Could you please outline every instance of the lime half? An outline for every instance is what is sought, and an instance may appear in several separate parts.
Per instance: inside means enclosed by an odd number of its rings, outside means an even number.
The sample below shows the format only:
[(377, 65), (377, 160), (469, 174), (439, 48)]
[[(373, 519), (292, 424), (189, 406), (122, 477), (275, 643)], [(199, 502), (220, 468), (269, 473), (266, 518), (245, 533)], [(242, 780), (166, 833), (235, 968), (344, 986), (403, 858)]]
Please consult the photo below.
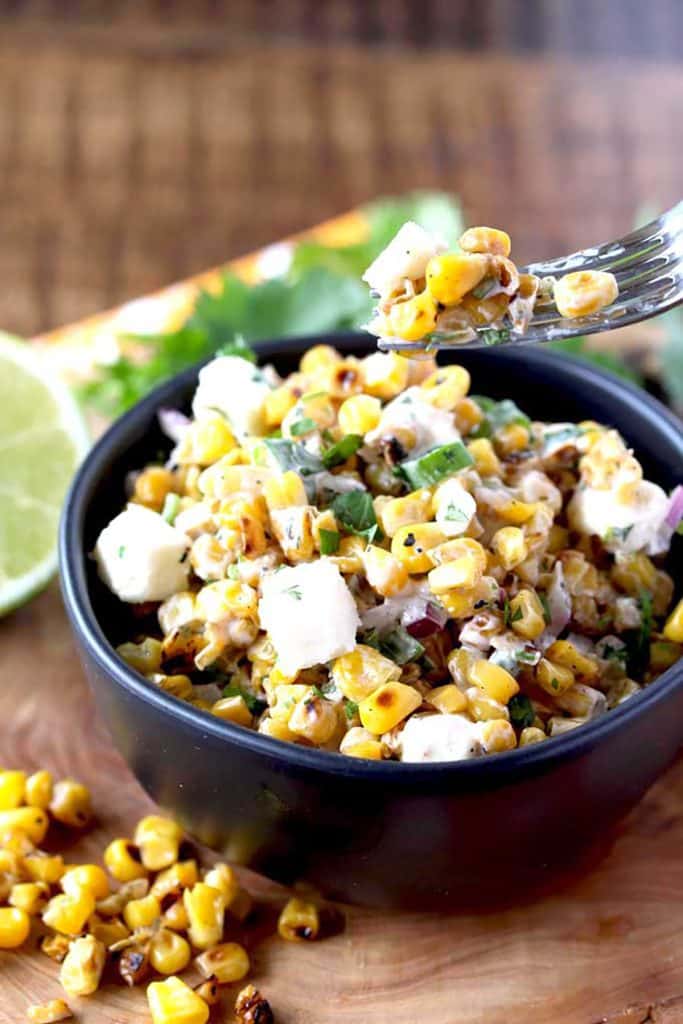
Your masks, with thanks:
[(57, 569), (57, 531), (62, 502), (74, 471), (89, 445), (88, 432), (77, 404), (66, 386), (43, 363), (40, 355), (27, 344), (0, 332), (0, 616), (23, 603), (45, 586)]

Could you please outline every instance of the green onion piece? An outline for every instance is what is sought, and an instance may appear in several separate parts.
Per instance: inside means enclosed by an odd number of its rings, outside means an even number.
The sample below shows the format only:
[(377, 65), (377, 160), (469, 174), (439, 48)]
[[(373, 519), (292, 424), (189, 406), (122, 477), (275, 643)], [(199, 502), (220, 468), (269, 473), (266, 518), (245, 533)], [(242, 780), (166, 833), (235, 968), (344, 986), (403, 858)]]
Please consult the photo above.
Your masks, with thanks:
[(358, 711), (358, 703), (348, 700), (347, 700), (344, 707), (345, 713), (348, 720), (352, 720), (356, 715)]
[(552, 616), (547, 596), (541, 592), (537, 592), (543, 611), (543, 616), (545, 624), (549, 626), (552, 620)]
[(511, 722), (516, 728), (521, 729), (527, 728), (533, 724), (535, 717), (535, 713), (532, 702), (529, 697), (524, 694), (519, 693), (512, 697), (507, 705)]
[(473, 464), (474, 460), (462, 442), (458, 441), (435, 448), (418, 458), (405, 461), (396, 468), (395, 472), (407, 480), (413, 489), (425, 487), (435, 484), (448, 477)]
[(319, 532), (320, 544), (320, 551), (321, 555), (333, 555), (338, 551), (340, 542), (340, 535), (338, 531), (334, 531), (320, 528)]
[(165, 498), (161, 516), (172, 526), (180, 509), (180, 496), (175, 493), (168, 493)]
[(283, 472), (291, 470), (298, 472), (303, 476), (308, 476), (321, 471), (325, 468), (320, 459), (311, 453), (301, 444), (287, 439), (277, 438), (265, 438), (263, 444)]
[(380, 653), (400, 665), (404, 665), (421, 657), (425, 650), (424, 646), (403, 628), (398, 626), (380, 638), (379, 647)]
[(505, 399), (501, 401), (497, 401), (486, 396), (473, 395), (472, 397), (485, 414), (484, 419), (471, 431), (469, 436), (473, 438), (489, 438), (501, 428), (509, 425), (516, 424), (529, 428), (532, 424), (529, 418), (511, 399)]
[(331, 508), (338, 523), (345, 532), (365, 537), (370, 544), (379, 531), (371, 495), (366, 491), (356, 490), (337, 495), (331, 503)]
[(354, 454), (363, 445), (363, 436), (355, 434), (348, 434), (322, 452), (321, 457), (324, 467), (328, 470), (343, 463)]
[(315, 422), (309, 417), (303, 417), (291, 425), (290, 430), (290, 434), (297, 437), (312, 431), (315, 430), (316, 426)]

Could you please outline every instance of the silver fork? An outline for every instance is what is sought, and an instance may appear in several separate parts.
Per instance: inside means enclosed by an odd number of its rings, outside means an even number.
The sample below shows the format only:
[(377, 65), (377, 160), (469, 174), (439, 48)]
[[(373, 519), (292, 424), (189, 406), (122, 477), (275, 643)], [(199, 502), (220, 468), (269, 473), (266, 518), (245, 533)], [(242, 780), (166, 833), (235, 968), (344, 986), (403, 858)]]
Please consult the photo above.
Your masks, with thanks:
[(660, 314), (683, 302), (683, 200), (674, 207), (647, 225), (617, 240), (583, 250), (570, 255), (528, 265), (519, 271), (543, 278), (551, 275), (557, 277), (576, 270), (599, 270), (613, 272), (620, 288), (618, 298), (613, 304), (594, 314), (582, 318), (570, 319), (561, 317), (553, 305), (545, 305), (536, 309), (525, 332), (515, 332), (508, 325), (501, 328), (484, 327), (476, 329), (476, 337), (463, 339), (462, 332), (435, 331), (426, 339), (411, 342), (392, 338), (380, 338), (380, 349), (407, 352), (435, 351), (445, 347), (480, 347), (500, 344), (511, 345), (553, 341), (610, 330), (647, 319)]

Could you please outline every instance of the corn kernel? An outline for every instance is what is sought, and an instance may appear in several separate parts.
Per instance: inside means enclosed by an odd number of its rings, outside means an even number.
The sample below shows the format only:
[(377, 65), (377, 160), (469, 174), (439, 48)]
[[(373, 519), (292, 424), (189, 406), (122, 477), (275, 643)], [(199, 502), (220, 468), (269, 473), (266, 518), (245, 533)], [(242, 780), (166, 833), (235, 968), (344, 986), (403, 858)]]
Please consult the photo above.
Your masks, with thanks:
[(420, 706), (422, 698), (419, 692), (412, 687), (402, 683), (393, 681), (385, 684), (376, 690), (359, 704), (359, 714), (362, 725), (375, 735), (380, 735), (391, 730), (400, 722)]
[(182, 889), (194, 886), (198, 879), (197, 862), (193, 859), (179, 861), (159, 873), (149, 891), (160, 900), (170, 893), (180, 893)]
[(321, 344), (313, 346), (306, 351), (301, 358), (300, 363), (300, 369), (302, 373), (309, 377), (317, 375), (321, 370), (325, 370), (337, 363), (341, 361), (342, 357), (332, 346)]
[(430, 489), (425, 488), (412, 492), (404, 497), (390, 498), (380, 508), (378, 518), (383, 531), (389, 537), (393, 538), (400, 528), (414, 524), (426, 523), (431, 518), (432, 497)]
[(515, 749), (517, 745), (517, 740), (515, 732), (510, 722), (504, 719), (493, 719), (481, 721), (479, 736), (485, 751), (488, 754), (502, 752)]
[(11, 906), (24, 911), (31, 916), (35, 916), (43, 911), (49, 897), (49, 888), (44, 882), (24, 882), (14, 884), (11, 889), (8, 901)]
[(683, 599), (681, 599), (669, 615), (665, 623), (663, 630), (663, 635), (669, 640), (675, 643), (683, 643)]
[(140, 644), (130, 643), (123, 643), (116, 648), (117, 653), (129, 666), (143, 674), (159, 672), (161, 668), (162, 656), (162, 643), (156, 639), (147, 637)]
[(107, 949), (113, 945), (118, 943), (130, 936), (130, 931), (119, 917), (115, 917), (105, 920), (96, 913), (91, 916), (88, 922), (88, 927), (91, 934), (102, 943)]
[(280, 937), (288, 941), (310, 941), (317, 937), (319, 930), (319, 914), (316, 905), (311, 902), (294, 897), (289, 900), (280, 913), (278, 921), (278, 933)]
[(224, 897), (220, 891), (205, 883), (199, 882), (191, 889), (184, 890), (183, 897), (190, 924), (188, 932), (190, 940), (195, 947), (202, 949), (207, 949), (217, 944), (222, 937), (225, 906)]
[(391, 548), (391, 553), (401, 563), (409, 574), (424, 574), (433, 568), (433, 561), (429, 554), (432, 549), (445, 542), (447, 538), (440, 526), (434, 523), (415, 523), (399, 527), (392, 539)]
[(598, 677), (600, 670), (597, 661), (582, 653), (569, 640), (557, 640), (546, 650), (546, 657), (556, 663), (567, 667), (583, 682), (590, 682)]
[(458, 402), (454, 410), (455, 422), (455, 426), (463, 436), (469, 434), (484, 418), (484, 414), (480, 407), (471, 398), (465, 397)]
[(544, 691), (554, 696), (560, 695), (573, 686), (575, 679), (574, 675), (570, 668), (552, 661), (548, 658), (542, 658), (538, 663), (535, 670), (535, 677), (538, 684)]
[(480, 690), (487, 696), (501, 704), (506, 705), (512, 697), (518, 693), (520, 688), (515, 678), (504, 667), (485, 660), (481, 659), (474, 662), (468, 673), (468, 681)]
[(360, 393), (363, 388), (360, 364), (353, 356), (332, 365), (316, 376), (316, 386), (322, 386), (334, 399), (341, 400)]
[(337, 554), (330, 557), (334, 564), (338, 567), (340, 572), (344, 574), (349, 574), (361, 572), (363, 568), (363, 555), (365, 548), (365, 543), (361, 537), (352, 535), (341, 537)]
[(33, 844), (41, 844), (47, 832), (49, 821), (47, 814), (43, 809), (31, 807), (19, 807), (0, 811), (0, 833), (6, 830), (17, 830), (24, 833)]
[(480, 596), (478, 588), (468, 590), (452, 591), (439, 594), (439, 600), (447, 610), (449, 617), (457, 620), (471, 616), (474, 612), (476, 603), (480, 600)]
[(370, 544), (363, 552), (363, 563), (368, 583), (381, 595), (387, 597), (393, 596), (405, 587), (408, 581), (408, 574), (404, 565), (391, 553), (378, 546)]
[(96, 901), (104, 899), (109, 895), (110, 889), (109, 883), (106, 873), (99, 865), (91, 864), (85, 864), (70, 868), (61, 876), (61, 887), (64, 892), (75, 895), (77, 890), (84, 888), (91, 892)]
[(171, 976), (163, 981), (151, 983), (147, 989), (147, 998), (153, 1024), (206, 1024), (210, 1013), (208, 1004), (184, 982), (176, 976)]
[(163, 913), (162, 920), (163, 925), (171, 930), (185, 932), (189, 926), (189, 920), (186, 909), (183, 902), (182, 895)]
[(419, 340), (433, 331), (436, 321), (437, 305), (434, 297), (430, 292), (426, 291), (411, 297), (397, 302), (391, 306), (387, 315), (387, 332), (392, 336), (409, 341)]
[(535, 591), (523, 589), (509, 601), (509, 622), (513, 631), (526, 639), (534, 640), (544, 632), (546, 626), (543, 607)]
[(294, 506), (308, 506), (308, 500), (303, 482), (298, 473), (291, 470), (272, 477), (264, 483), (263, 492), (269, 511), (285, 509)]
[(82, 931), (88, 919), (95, 910), (95, 900), (93, 896), (88, 890), (83, 889), (76, 894), (59, 894), (50, 900), (42, 915), (43, 922), (54, 930), (66, 935), (77, 935)]
[(62, 963), (67, 954), (70, 942), (69, 937), (56, 933), (52, 933), (43, 937), (40, 944), (40, 950), (57, 963)]
[(25, 867), (24, 861), (20, 854), (8, 849), (0, 849), (0, 876), (5, 875), (11, 875), (20, 878), (27, 873)]
[[(383, 747), (382, 742), (373, 736), (371, 739), (366, 739), (348, 743), (342, 747), (341, 745), (339, 751), (347, 756), (362, 758), (370, 760), (382, 760), (383, 756)], [(362, 733), (366, 730), (360, 730)]]
[(35, 1004), (28, 1007), (27, 1012), (28, 1020), (33, 1024), (57, 1024), (60, 1022), (73, 1019), (73, 1015), (66, 1002), (62, 998), (50, 1000), (44, 1004)]
[(221, 944), (197, 956), (194, 962), (199, 971), (204, 978), (215, 978), (220, 984), (229, 984), (240, 980), (245, 977), (250, 968), (249, 958), (244, 948), (236, 942), (230, 942)]
[(95, 992), (99, 985), (105, 962), (106, 954), (103, 944), (90, 935), (75, 939), (71, 942), (68, 953), (61, 966), (60, 973), (60, 982), (67, 993), (79, 996), (86, 996)]
[(541, 728), (534, 726), (530, 726), (523, 729), (519, 738), (519, 746), (521, 747), (534, 744), (543, 741), (547, 738), (545, 732)]
[(569, 533), (568, 529), (559, 525), (554, 523), (551, 527), (548, 537), (548, 544), (547, 549), (549, 553), (555, 554), (569, 547)]
[(376, 352), (362, 360), (361, 369), (365, 392), (374, 397), (387, 401), (401, 393), (407, 386), (410, 370), (410, 360), (393, 352), (386, 353)]
[(51, 773), (46, 770), (39, 770), (31, 775), (26, 779), (25, 792), (25, 802), (28, 806), (41, 808), (46, 811), (52, 798), (53, 786), (53, 781)]
[(239, 889), (239, 883), (234, 871), (228, 864), (222, 862), (218, 862), (205, 874), (204, 881), (206, 884), (219, 891), (223, 896), (225, 907), (229, 909), (237, 896)]
[(252, 715), (247, 706), (242, 696), (238, 694), (235, 696), (222, 698), (211, 705), (211, 714), (222, 719), (244, 727), (251, 727), (253, 720)]
[(204, 412), (201, 417), (190, 425), (183, 438), (180, 445), (180, 460), (203, 466), (210, 466), (222, 457), (227, 455), (237, 447), (237, 442), (229, 427), (228, 423), (220, 413)]
[(141, 819), (136, 828), (134, 836), (135, 845), (139, 848), (144, 867), (152, 871), (158, 871), (173, 864), (178, 858), (179, 845), (183, 837), (183, 830), (174, 820), (160, 816), (152, 815)]
[(39, 851), (24, 857), (23, 866), (28, 876), (34, 881), (44, 882), (49, 885), (54, 884), (60, 880), (65, 870), (64, 861), (60, 854), (49, 855)]
[(446, 306), (453, 306), (458, 304), (464, 296), (479, 284), (486, 274), (488, 267), (488, 260), (484, 255), (461, 252), (440, 253), (430, 259), (425, 272), (427, 290), (436, 301)]
[(376, 397), (364, 394), (360, 394), (347, 398), (341, 405), (338, 412), (338, 424), (344, 434), (354, 434), (363, 436), (370, 431), (376, 428), (379, 422), (381, 414), (381, 401)]
[(501, 466), (492, 444), (488, 438), (478, 438), (466, 443), (467, 450), (474, 460), (474, 468), (482, 477), (495, 476), (501, 476)]
[(297, 735), (319, 746), (326, 744), (338, 730), (339, 722), (336, 706), (313, 692), (309, 690), (307, 694), (297, 702), (291, 713), (287, 723), (290, 730)]
[(124, 921), (131, 931), (152, 926), (161, 915), (161, 909), (159, 901), (155, 895), (151, 892), (139, 899), (130, 901), (124, 908), (123, 913)]
[(468, 703), (468, 709), (469, 713), (474, 720), (478, 722), (486, 722), (494, 720), (509, 720), (509, 714), (505, 705), (498, 701), (490, 697), (476, 686), (472, 686), (466, 690), (466, 695)]
[(513, 424), (504, 425), (496, 431), (495, 438), (495, 448), (504, 456), (508, 455), (514, 452), (523, 451), (529, 447), (530, 437), (529, 430), (521, 424)]
[(139, 849), (131, 840), (119, 838), (112, 841), (105, 850), (103, 857), (106, 866), (110, 874), (118, 881), (125, 883), (133, 880), (146, 878), (147, 872), (142, 863)]
[(30, 932), (30, 917), (24, 910), (14, 907), (0, 907), (0, 949), (12, 949), (21, 946), (26, 940)]
[(67, 778), (56, 783), (49, 809), (53, 817), (61, 823), (74, 828), (81, 828), (88, 824), (92, 817), (91, 793), (86, 786), (75, 780)]
[(433, 593), (440, 594), (457, 589), (471, 590), (479, 584), (486, 568), (486, 554), (481, 544), (470, 538), (456, 538), (436, 547), (430, 552), (430, 556), (437, 566), (428, 573), (428, 583)]
[(529, 553), (523, 531), (517, 527), (510, 526), (501, 528), (492, 536), (491, 547), (499, 559), (504, 569), (508, 571), (525, 560)]
[(573, 318), (586, 316), (596, 312), (615, 301), (619, 292), (617, 281), (613, 274), (603, 271), (586, 270), (568, 273), (554, 283), (553, 295), (556, 306), (562, 317)]
[(385, 657), (372, 647), (358, 643), (354, 650), (335, 659), (331, 668), (331, 676), (336, 686), (347, 699), (357, 703), (368, 697), (384, 684), (400, 679), (401, 669), (394, 661)]
[(297, 742), (300, 738), (288, 728), (286, 721), (279, 719), (275, 719), (267, 715), (259, 721), (258, 731), (262, 734), (281, 741), (290, 742)]
[(460, 689), (454, 684), (444, 684), (429, 691), (425, 696), (425, 701), (433, 706), (440, 712), (448, 714), (460, 713), (466, 710), (467, 706), (467, 699)]
[(449, 365), (438, 369), (427, 378), (421, 386), (429, 403), (437, 408), (452, 411), (467, 394), (471, 383), (470, 373), (463, 367), (458, 365)]
[(191, 949), (189, 943), (181, 936), (166, 928), (161, 928), (154, 934), (150, 943), (149, 954), (150, 965), (161, 975), (173, 975), (184, 970), (191, 958)]
[(148, 677), (150, 681), (156, 685), (165, 692), (183, 700), (187, 700), (192, 696), (193, 690), (193, 685), (189, 677), (183, 674), (167, 675), (159, 673), (153, 673)]
[(5, 770), (0, 772), (0, 810), (10, 810), (20, 807), (24, 801), (26, 786), (26, 772), (15, 770)]
[(166, 495), (175, 489), (175, 480), (173, 474), (168, 470), (160, 466), (150, 466), (136, 476), (134, 488), (134, 501), (158, 512), (161, 511)]
[(464, 252), (497, 255), (508, 257), (511, 250), (511, 240), (507, 233), (498, 229), (482, 226), (468, 228), (458, 240), (458, 245)]
[[(33, 854), (36, 850), (34, 842), (29, 836), (24, 828), (19, 827), (15, 825), (10, 825), (0, 831), (0, 849), (6, 850), (23, 857)], [(10, 812), (0, 812), (0, 816), (4, 813), (13, 814), (23, 810), (23, 809), (15, 809)]]

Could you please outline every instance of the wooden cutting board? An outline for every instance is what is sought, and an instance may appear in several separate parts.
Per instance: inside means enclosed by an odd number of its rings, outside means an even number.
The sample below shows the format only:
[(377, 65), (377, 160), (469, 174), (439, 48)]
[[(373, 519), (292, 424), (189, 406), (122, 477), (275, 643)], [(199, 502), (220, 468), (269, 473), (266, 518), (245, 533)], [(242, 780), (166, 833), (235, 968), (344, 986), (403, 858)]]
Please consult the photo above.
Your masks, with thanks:
[[(270, 999), (279, 1024), (556, 1024), (679, 1024), (683, 1014), (683, 761), (662, 778), (614, 837), (611, 849), (592, 873), (542, 902), (485, 916), (393, 914), (344, 908), (346, 926), (340, 934), (319, 943), (295, 945), (281, 941), (264, 925), (265, 911), (247, 936), (254, 968), (253, 980)], [(91, 786), (98, 815), (97, 824), (65, 853), (73, 862), (98, 857), (111, 837), (130, 834), (136, 822), (152, 805), (112, 746), (97, 715), (77, 658), (57, 586), (53, 584), (39, 599), (0, 622), (0, 766), (49, 767), (57, 775), (73, 775)], [(183, 317), (199, 285), (212, 286), (219, 272), (212, 272), (38, 340), (61, 372), (82, 374), (94, 346), (107, 346), (119, 331), (169, 329)], [(0, 954), (0, 1024), (23, 1022), (27, 1006), (60, 995), (56, 964), (35, 950)], [(135, 1024), (149, 1020), (143, 990), (132, 991), (111, 983), (89, 999), (69, 1000), (83, 1024)], [(315, 229), (315, 236), (334, 244), (357, 240), (364, 226), (353, 214)], [(277, 908), (286, 891), (246, 871), (243, 879), (254, 895)], [(248, 278), (260, 275), (259, 254), (232, 265)], [(230, 1021), (234, 987), (212, 1019)]]

